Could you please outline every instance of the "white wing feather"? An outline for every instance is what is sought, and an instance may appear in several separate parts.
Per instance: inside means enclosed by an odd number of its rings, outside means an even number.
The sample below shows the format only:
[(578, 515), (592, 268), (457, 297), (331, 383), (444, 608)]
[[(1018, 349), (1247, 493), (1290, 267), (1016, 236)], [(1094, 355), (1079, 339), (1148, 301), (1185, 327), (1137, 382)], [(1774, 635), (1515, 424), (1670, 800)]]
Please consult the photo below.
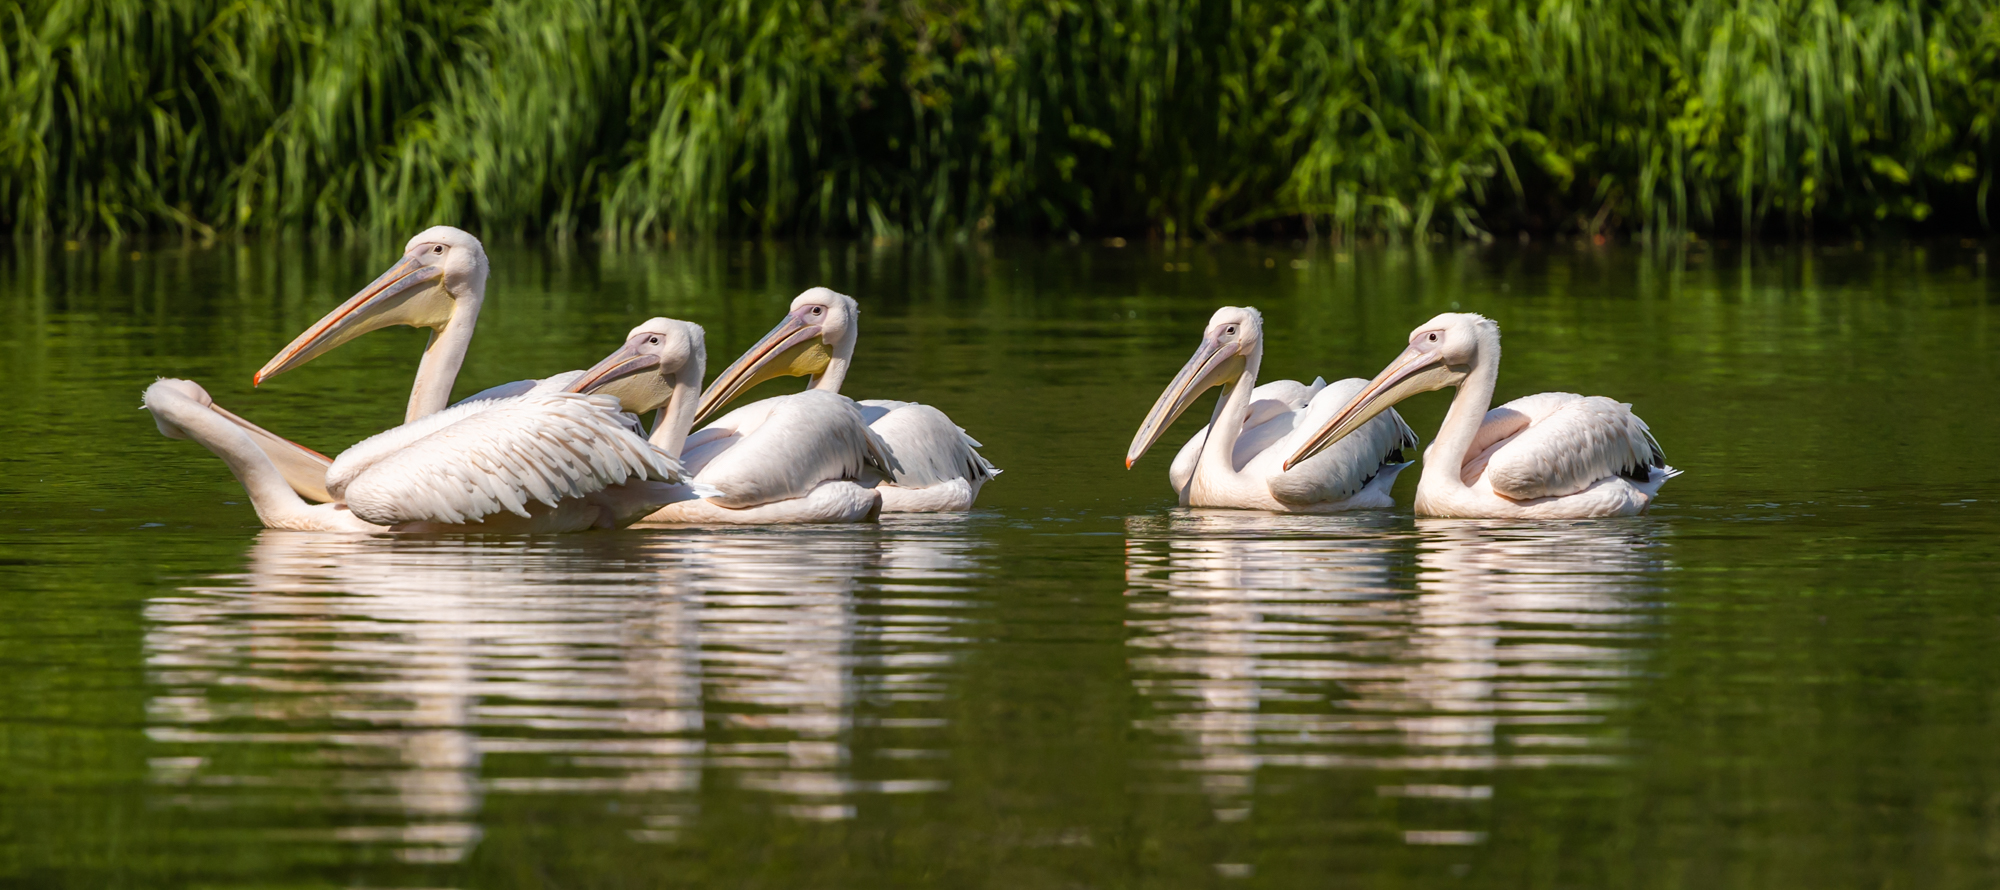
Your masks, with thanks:
[(455, 524), (474, 521), (504, 511), (528, 518), (531, 501), (554, 507), (563, 499), (590, 495), (628, 480), (681, 481), (679, 463), (632, 432), (614, 397), (550, 392), (507, 400), (487, 400), (454, 407), (363, 441), (338, 457), (328, 471), (328, 490), (344, 500), (354, 515), (382, 525), (423, 521)]
[(1474, 455), (1462, 472), (1474, 480), (1483, 472), (1493, 491), (1516, 501), (1577, 493), (1602, 480), (1621, 475), (1642, 483), (1650, 480), (1656, 468), (1665, 468), (1665, 457), (1643, 421), (1632, 412), (1630, 405), (1607, 398), (1566, 393), (1543, 393), (1518, 399), (1489, 411), (1469, 452)]
[(1304, 411), (1288, 415), (1294, 426), (1259, 452), (1259, 463), (1267, 464), (1272, 472), (1266, 478), (1271, 495), (1283, 504), (1306, 505), (1345, 500), (1358, 494), (1386, 465), (1405, 462), (1419, 443), (1415, 433), (1394, 409), (1387, 410), (1345, 438), (1287, 471), (1280, 471), (1283, 462), (1369, 383), (1361, 378), (1349, 378), (1319, 387)]
[(859, 479), (867, 466), (888, 467), (886, 448), (868, 428), (857, 405), (846, 397), (823, 391), (808, 391), (765, 399), (737, 409), (690, 437), (682, 453), (699, 469), (692, 481), (718, 491), (709, 500), (723, 507), (742, 508), (807, 496), (824, 481)]
[(959, 479), (984, 482), (1001, 473), (975, 449), (982, 446), (940, 410), (920, 403), (886, 400), (866, 400), (858, 403), (864, 420), (886, 448), (888, 462), (896, 485), (918, 488), (942, 484)]
[(455, 403), (453, 407), (474, 402), (518, 398), (527, 395), (561, 391), (586, 372), (579, 369), (561, 373), (547, 378), (518, 380), (485, 389)]

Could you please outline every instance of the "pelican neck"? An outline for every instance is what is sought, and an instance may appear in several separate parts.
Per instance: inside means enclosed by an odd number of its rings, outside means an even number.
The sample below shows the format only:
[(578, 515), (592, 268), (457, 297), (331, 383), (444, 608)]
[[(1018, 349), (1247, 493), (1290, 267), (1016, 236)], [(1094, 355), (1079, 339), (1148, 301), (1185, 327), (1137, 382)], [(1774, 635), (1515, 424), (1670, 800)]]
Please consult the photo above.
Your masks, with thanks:
[(705, 367), (705, 357), (697, 353), (675, 375), (668, 404), (658, 410), (649, 443), (679, 460), (698, 410)]
[(1496, 390), (1500, 348), (1498, 332), (1481, 329), (1470, 369), (1465, 378), (1461, 380), (1436, 438), (1426, 450), (1419, 490), (1461, 490), (1467, 487), (1463, 479), (1463, 469), (1471, 446), (1477, 437)]
[(412, 422), (444, 409), (449, 403), (451, 392), (468, 351), (482, 300), (479, 294), (465, 296), (453, 295), (453, 313), (443, 328), (434, 330), (427, 344), (413, 385), (405, 422)]
[(1203, 444), (1198, 466), (1197, 479), (1203, 470), (1212, 475), (1233, 476), (1239, 472), (1234, 459), (1235, 448), (1247, 418), (1261, 363), (1262, 342), (1260, 337), (1246, 358), (1244, 368), (1236, 378), (1224, 384), (1224, 390), (1211, 417), (1207, 439)]

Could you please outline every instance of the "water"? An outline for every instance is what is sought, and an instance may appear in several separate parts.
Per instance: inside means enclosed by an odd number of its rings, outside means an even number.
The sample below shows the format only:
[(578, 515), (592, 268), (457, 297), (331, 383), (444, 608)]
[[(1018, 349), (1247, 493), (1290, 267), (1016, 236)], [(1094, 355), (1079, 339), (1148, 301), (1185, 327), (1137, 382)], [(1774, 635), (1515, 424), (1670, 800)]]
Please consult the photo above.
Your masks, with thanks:
[[(155, 375), (191, 376), (236, 412), (329, 452), (398, 420), (423, 333), (382, 331), (253, 391), (249, 375), (316, 316), (374, 276), (392, 250), (262, 243), (19, 249), (0, 258), (0, 377), (12, 402), (0, 438), (0, 884), (29, 887), (1294, 886), (1687, 887), (1992, 886), (2000, 872), (2000, 610), (1987, 592), (2000, 555), (1995, 287), (1978, 246), (1699, 251), (1676, 256), (1553, 248), (1435, 251), (1002, 245), (961, 248), (734, 245), (619, 253), (495, 244), (492, 295), (458, 391), (589, 364), (654, 313), (704, 323), (717, 367), (772, 325), (793, 293), (823, 283), (862, 299), (863, 332), (850, 392), (936, 403), (983, 440), (1002, 475), (970, 517), (896, 517), (875, 527), (363, 540), (260, 531), (238, 485), (199, 447), (161, 438), (136, 403)], [(1463, 307), (1496, 316), (1506, 333), (1501, 398), (1555, 388), (1613, 395), (1637, 404), (1684, 475), (1646, 518), (1553, 525), (1417, 521), (1408, 512), (1307, 518), (1175, 509), (1163, 473), (1192, 416), (1129, 473), (1120, 460), (1136, 424), (1222, 303), (1256, 304), (1267, 316), (1266, 377), (1372, 375), (1432, 313)], [(1435, 431), (1446, 396), (1405, 403), (1413, 427)]]

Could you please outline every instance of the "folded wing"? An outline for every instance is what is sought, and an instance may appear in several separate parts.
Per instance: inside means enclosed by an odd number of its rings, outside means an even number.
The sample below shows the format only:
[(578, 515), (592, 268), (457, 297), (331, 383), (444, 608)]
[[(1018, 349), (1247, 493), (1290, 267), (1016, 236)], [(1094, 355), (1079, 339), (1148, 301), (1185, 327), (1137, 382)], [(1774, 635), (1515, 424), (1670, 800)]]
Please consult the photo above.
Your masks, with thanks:
[(355, 515), (382, 525), (422, 521), (457, 524), (474, 521), (503, 511), (527, 518), (533, 502), (553, 507), (563, 499), (587, 496), (629, 480), (681, 481), (679, 463), (634, 433), (612, 397), (549, 392), (512, 399), (479, 401), (456, 406), (363, 441), (338, 457), (328, 471), (328, 487)]
[(708, 499), (723, 507), (743, 508), (806, 496), (825, 481), (859, 479), (868, 466), (889, 474), (887, 449), (869, 429), (856, 403), (836, 393), (809, 390), (799, 393), (762, 400), (730, 413), (691, 437), (683, 453), (701, 468), (692, 481), (719, 491)]
[(547, 378), (518, 380), (494, 386), (478, 392), (459, 401), (454, 406), (475, 402), (517, 398), (532, 394), (561, 391), (584, 374), (584, 370), (571, 370)]
[(1001, 472), (975, 450), (982, 446), (940, 410), (920, 403), (886, 400), (866, 400), (858, 403), (864, 420), (885, 447), (894, 483), (903, 487), (922, 488), (962, 479), (982, 482), (997, 476)]
[[(1282, 503), (1303, 505), (1340, 501), (1357, 495), (1387, 464), (1399, 464), (1413, 458), (1419, 438), (1395, 410), (1386, 410), (1353, 433), (1287, 471), (1273, 472), (1266, 480), (1273, 497)], [(1260, 454), (1274, 471), (1311, 436), (1331, 420), (1369, 381), (1350, 377), (1318, 388), (1303, 412), (1294, 415), (1293, 429)]]
[(1630, 405), (1607, 398), (1566, 393), (1543, 393), (1515, 400), (1489, 411), (1469, 453), (1475, 456), (1464, 467), (1465, 478), (1477, 479), (1482, 472), (1493, 491), (1509, 498), (1521, 500), (1572, 494), (1616, 475), (1644, 483), (1666, 466), (1664, 455), (1643, 421), (1632, 412)]

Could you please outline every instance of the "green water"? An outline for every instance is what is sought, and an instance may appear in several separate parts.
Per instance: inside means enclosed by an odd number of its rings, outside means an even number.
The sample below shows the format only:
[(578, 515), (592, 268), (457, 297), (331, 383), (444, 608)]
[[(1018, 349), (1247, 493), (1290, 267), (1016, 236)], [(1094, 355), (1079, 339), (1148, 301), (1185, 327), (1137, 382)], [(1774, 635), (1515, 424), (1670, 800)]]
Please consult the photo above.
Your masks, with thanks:
[[(905, 517), (854, 528), (362, 540), (260, 531), (240, 488), (207, 451), (158, 436), (137, 397), (156, 375), (190, 376), (236, 412), (329, 453), (399, 420), (423, 333), (383, 331), (252, 391), (249, 375), (295, 334), (378, 272), (394, 251), (260, 242), (216, 247), (21, 248), (0, 257), (0, 720), (0, 885), (30, 887), (1981, 887), (2000, 882), (2000, 614), (1988, 587), (2000, 557), (1998, 289), (1978, 249), (1950, 246), (1649, 255), (1550, 248), (1433, 251), (1000, 245), (959, 248), (728, 245), (629, 253), (495, 245), (491, 297), (458, 392), (591, 364), (642, 318), (663, 313), (706, 324), (715, 368), (774, 324), (792, 294), (823, 283), (862, 300), (863, 333), (849, 393), (929, 401), (970, 429), (1004, 470), (969, 517)], [(1266, 377), (1371, 376), (1430, 315), (1458, 307), (1495, 316), (1506, 332), (1501, 399), (1556, 388), (1634, 402), (1684, 475), (1645, 519), (1536, 525), (1417, 521), (1407, 512), (1306, 518), (1176, 510), (1163, 475), (1192, 415), (1130, 473), (1120, 459), (1137, 423), (1222, 303), (1255, 304), (1267, 317)], [(1446, 395), (1405, 403), (1419, 432), (1435, 431)]]

